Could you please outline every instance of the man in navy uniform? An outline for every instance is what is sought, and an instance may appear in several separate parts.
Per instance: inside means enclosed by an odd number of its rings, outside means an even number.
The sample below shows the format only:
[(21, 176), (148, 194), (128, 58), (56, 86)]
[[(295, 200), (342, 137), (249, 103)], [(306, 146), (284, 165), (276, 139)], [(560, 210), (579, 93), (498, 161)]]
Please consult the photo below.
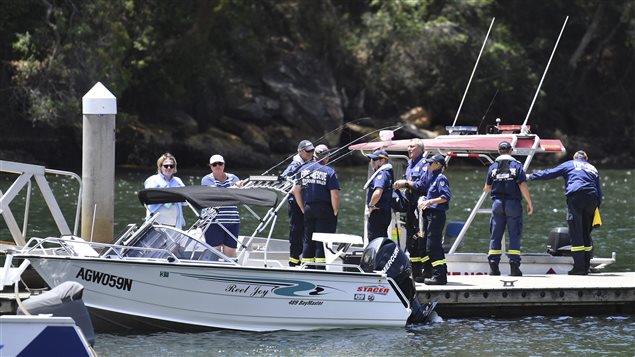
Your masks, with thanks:
[(447, 284), (447, 265), (442, 245), (443, 235), (446, 219), (446, 212), (449, 208), (449, 202), (452, 196), (448, 179), (442, 172), (446, 166), (445, 157), (438, 153), (426, 161), (430, 164), (428, 168), (429, 174), (426, 179), (428, 188), (426, 194), (418, 199), (418, 207), (421, 211), (425, 227), (424, 229), (427, 246), (426, 248), (432, 268), (432, 276), (429, 278), (425, 278), (423, 282), (427, 285), (443, 285)]
[(363, 188), (367, 190), (367, 209), (366, 213), (368, 217), (367, 221), (368, 223), (367, 228), (369, 242), (378, 237), (387, 237), (387, 233), (391, 220), (391, 203), (393, 188), (393, 172), (392, 165), (388, 163), (389, 157), (385, 150), (377, 150), (368, 156), (371, 161), (371, 166), (374, 172)]
[[(318, 145), (315, 149), (314, 157), (316, 161), (308, 163), (301, 167), (297, 175), (297, 182), (293, 192), (298, 205), (304, 214), (304, 245), (302, 253), (302, 263), (325, 263), (326, 259), (323, 244), (312, 240), (314, 232), (327, 233), (336, 233), (337, 217), (340, 206), (340, 185), (335, 170), (331, 167), (326, 165), (329, 160), (329, 149), (324, 145)], [(319, 265), (317, 269), (325, 269), (325, 265)]]
[(571, 275), (585, 275), (589, 274), (592, 246), (592, 242), (590, 234), (595, 211), (601, 204), (603, 197), (598, 171), (592, 164), (588, 163), (588, 156), (584, 151), (580, 150), (573, 155), (573, 159), (565, 162), (554, 168), (535, 172), (528, 176), (529, 180), (547, 180), (559, 177), (563, 177), (565, 181), (565, 194), (567, 201), (567, 219), (572, 247), (572, 252), (574, 263), (573, 269), (567, 273)]
[[(289, 266), (296, 266), (300, 264), (300, 258), (303, 248), (304, 226), (304, 216), (297, 204), (293, 195), (288, 195), (289, 238), (290, 246)], [(298, 154), (293, 157), (292, 161), (284, 171), (281, 176), (285, 177), (294, 178), (301, 166), (313, 160), (314, 146), (309, 140), (302, 140), (299, 144), (297, 150)]]
[(509, 246), (507, 253), (510, 263), (510, 276), (523, 276), (519, 268), (521, 263), (520, 250), (523, 225), (522, 198), (527, 201), (527, 214), (531, 215), (533, 211), (532, 203), (527, 183), (526, 175), (522, 164), (511, 156), (512, 148), (511, 144), (506, 141), (499, 142), (498, 151), (499, 155), (488, 170), (484, 191), (489, 192), (492, 198), (492, 212), (490, 222), (490, 240), (488, 256), (488, 260), (490, 267), (490, 275), (500, 275), (499, 265), (502, 253), (502, 239), (507, 225), (509, 236)]
[(405, 223), (406, 235), (406, 247), (412, 267), (413, 279), (418, 282), (423, 282), (423, 279), (431, 277), (432, 267), (430, 263), (430, 259), (426, 251), (426, 244), (424, 233), (419, 231), (419, 221), (415, 214), (417, 207), (417, 202), (420, 197), (425, 195), (428, 189), (427, 185), (426, 176), (428, 173), (428, 163), (423, 159), (424, 147), (424, 143), (422, 139), (412, 139), (408, 146), (408, 154), (409, 158), (407, 167), (404, 175), (404, 179), (396, 181), (393, 186), (394, 189), (405, 189), (406, 197), (408, 204)]

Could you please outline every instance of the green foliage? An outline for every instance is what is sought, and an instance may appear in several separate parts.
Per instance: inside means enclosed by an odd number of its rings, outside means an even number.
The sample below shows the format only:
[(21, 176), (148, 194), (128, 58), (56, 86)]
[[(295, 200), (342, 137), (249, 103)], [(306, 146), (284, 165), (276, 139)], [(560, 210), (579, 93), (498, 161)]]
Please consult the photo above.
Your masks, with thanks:
[[(413, 107), (422, 106), (430, 113), (434, 124), (446, 125), (452, 122), (492, 16), (497, 18), (459, 117), (459, 123), (490, 123), (499, 116), (509, 123), (523, 122), (566, 14), (571, 16), (531, 116), (531, 125), (590, 136), (604, 131), (608, 119), (614, 124), (606, 135), (619, 136), (634, 131), (632, 98), (634, 87), (635, 5), (633, 1), (560, 0), (546, 1), (504, 0), (198, 0), (187, 1), (97, 0), (20, 1), (0, 0), (0, 65), (5, 76), (0, 76), (0, 112), (40, 126), (73, 127), (80, 125), (80, 98), (99, 80), (117, 96), (125, 127), (170, 120), (171, 111), (185, 112), (197, 120), (202, 131), (215, 125), (228, 109), (264, 89), (261, 82), (263, 72), (279, 60), (295, 54), (308, 54), (329, 65), (335, 74), (338, 87), (352, 97), (362, 93), (365, 115), (393, 119)], [(494, 96), (492, 108), (484, 114)]]

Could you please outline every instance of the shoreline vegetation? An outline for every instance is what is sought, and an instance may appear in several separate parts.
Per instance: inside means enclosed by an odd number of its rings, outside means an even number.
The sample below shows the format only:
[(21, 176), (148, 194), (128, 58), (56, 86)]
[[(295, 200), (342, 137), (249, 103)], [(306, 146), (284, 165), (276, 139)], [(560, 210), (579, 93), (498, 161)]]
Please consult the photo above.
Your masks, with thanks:
[[(212, 154), (219, 153), (235, 167), (258, 170), (268, 168), (294, 153), (299, 140), (319, 138), (330, 147), (340, 147), (377, 129), (402, 124), (394, 139), (441, 135), (454, 119), (491, 19), (496, 20), (455, 124), (478, 126), (481, 133), (499, 117), (503, 124), (522, 124), (566, 15), (570, 17), (529, 118), (530, 130), (544, 138), (560, 138), (568, 151), (565, 157), (548, 159), (563, 161), (578, 149), (584, 149), (597, 167), (635, 168), (635, 110), (632, 99), (635, 88), (635, 1), (557, 0), (552, 1), (486, 0), (452, 2), (417, 0), (318, 0), (199, 0), (186, 2), (97, 0), (53, 2), (0, 0), (0, 94), (0, 118), (3, 128), (0, 159), (33, 163), (61, 169), (81, 167), (82, 149), (82, 96), (99, 81), (117, 97), (116, 167), (152, 167), (157, 157), (166, 151), (175, 154), (181, 168), (202, 168)], [(365, 165), (366, 160), (354, 155), (338, 165)], [(534, 164), (547, 166), (557, 163), (536, 157)]]

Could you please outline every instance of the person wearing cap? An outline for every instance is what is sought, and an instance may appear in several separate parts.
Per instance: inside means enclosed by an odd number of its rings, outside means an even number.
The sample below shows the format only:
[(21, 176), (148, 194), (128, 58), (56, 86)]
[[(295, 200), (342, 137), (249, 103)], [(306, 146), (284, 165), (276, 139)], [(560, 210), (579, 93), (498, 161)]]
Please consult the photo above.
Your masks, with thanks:
[(592, 247), (592, 240), (590, 234), (592, 227), (595, 210), (600, 207), (603, 197), (598, 170), (588, 162), (588, 156), (584, 151), (580, 150), (573, 155), (573, 159), (565, 162), (554, 168), (538, 171), (529, 175), (528, 180), (548, 180), (559, 177), (564, 177), (565, 193), (567, 204), (567, 220), (572, 247), (572, 253), (574, 262), (573, 269), (568, 272), (569, 275), (587, 275), (590, 270), (590, 263)]
[[(294, 196), (289, 194), (288, 198), (289, 236), (290, 249), (289, 260), (289, 266), (296, 266), (300, 264), (300, 258), (303, 249), (304, 231), (304, 215), (297, 204)], [(309, 140), (302, 140), (298, 145), (297, 150), (297, 154), (293, 157), (292, 161), (284, 171), (281, 176), (289, 178), (293, 178), (301, 167), (305, 164), (313, 160), (314, 146)]]
[[(158, 158), (157, 163), (157, 174), (147, 178), (144, 183), (144, 188), (160, 188), (181, 187), (185, 186), (181, 179), (175, 176), (177, 172), (177, 162), (175, 157), (169, 153), (165, 153)], [(153, 204), (147, 206), (147, 214), (146, 219), (158, 214), (155, 222), (166, 225), (173, 226), (181, 230), (185, 223), (182, 208), (183, 203), (165, 203), (163, 204)]]
[(406, 247), (412, 267), (413, 280), (421, 282), (426, 278), (431, 277), (432, 267), (426, 249), (425, 234), (419, 230), (419, 221), (416, 215), (417, 205), (418, 199), (426, 193), (428, 188), (427, 184), (428, 164), (423, 157), (424, 149), (424, 141), (421, 139), (413, 139), (409, 142), (408, 149), (408, 155), (409, 159), (403, 179), (395, 181), (393, 187), (395, 190), (404, 189), (408, 208), (406, 212), (405, 226), (406, 232)]
[(523, 197), (527, 203), (527, 214), (531, 215), (533, 211), (532, 201), (527, 184), (527, 178), (522, 164), (511, 156), (512, 148), (511, 144), (506, 141), (499, 142), (498, 151), (499, 155), (489, 168), (483, 190), (490, 193), (493, 202), (490, 223), (490, 239), (488, 257), (490, 269), (489, 275), (501, 275), (499, 265), (502, 253), (502, 240), (506, 226), (509, 234), (509, 244), (507, 255), (510, 265), (510, 276), (523, 276), (520, 269), (521, 261), (520, 252), (523, 223), (523, 210), (521, 202)]
[[(217, 214), (213, 222), (209, 225), (204, 233), (206, 242), (210, 245), (229, 257), (235, 257), (240, 227), (240, 218), (237, 206), (222, 206), (220, 207), (215, 207)], [(209, 166), (212, 172), (201, 179), (201, 185), (214, 187), (227, 188), (238, 188), (242, 187), (242, 182), (236, 175), (225, 172), (225, 160), (221, 155), (217, 154), (210, 157)]]
[(376, 238), (388, 236), (388, 230), (391, 220), (391, 203), (393, 187), (393, 170), (392, 166), (389, 162), (389, 156), (385, 150), (377, 150), (368, 156), (371, 161), (371, 166), (374, 172), (364, 186), (367, 191), (366, 209), (367, 209), (367, 234), (369, 242)]
[[(296, 176), (296, 185), (293, 191), (296, 200), (304, 215), (304, 242), (302, 256), (302, 263), (326, 263), (325, 254), (323, 244), (312, 240), (313, 233), (336, 233), (337, 217), (340, 206), (340, 185), (335, 170), (327, 164), (329, 160), (329, 149), (324, 145), (318, 145), (314, 151), (315, 162), (310, 162), (301, 167)], [(325, 269), (325, 265), (316, 265), (316, 269)]]
[(437, 154), (428, 159), (430, 173), (427, 178), (428, 188), (426, 195), (418, 198), (418, 208), (423, 216), (424, 230), (427, 244), (426, 249), (432, 268), (432, 276), (429, 278), (425, 278), (423, 282), (428, 285), (443, 285), (447, 284), (447, 266), (442, 244), (443, 238), (443, 230), (445, 226), (446, 218), (446, 212), (449, 208), (449, 202), (452, 196), (448, 179), (443, 173), (446, 163), (445, 158), (442, 154)]

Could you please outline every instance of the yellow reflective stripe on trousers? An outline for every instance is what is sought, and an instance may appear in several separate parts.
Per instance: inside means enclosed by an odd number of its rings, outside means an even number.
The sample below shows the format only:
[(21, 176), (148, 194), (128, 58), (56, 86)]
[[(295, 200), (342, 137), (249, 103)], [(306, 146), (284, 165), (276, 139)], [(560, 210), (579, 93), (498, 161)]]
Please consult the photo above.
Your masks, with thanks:
[(315, 258), (315, 262), (318, 263), (326, 263), (326, 258)]
[(441, 265), (446, 264), (446, 260), (444, 259), (442, 260), (438, 260), (431, 263), (433, 267), (435, 267)]
[(592, 246), (585, 246), (585, 252), (591, 252), (592, 250)]
[(572, 246), (571, 250), (572, 252), (585, 251), (585, 247), (583, 246)]
[(502, 250), (489, 250), (488, 255), (500, 255), (502, 254)]
[(315, 258), (304, 258), (304, 257), (300, 260), (304, 263), (310, 263), (315, 262)]
[(298, 259), (294, 259), (296, 258), (289, 257), (289, 262), (294, 263), (292, 264), (296, 264), (300, 263), (300, 260)]
[(521, 254), (520, 250), (509, 250), (508, 249), (507, 254), (514, 255), (519, 255)]
[(430, 260), (429, 256), (426, 256), (422, 258), (421, 257), (420, 262), (424, 263)]
[(421, 262), (422, 258), (418, 257), (410, 257), (409, 259), (411, 263), (416, 263)]

